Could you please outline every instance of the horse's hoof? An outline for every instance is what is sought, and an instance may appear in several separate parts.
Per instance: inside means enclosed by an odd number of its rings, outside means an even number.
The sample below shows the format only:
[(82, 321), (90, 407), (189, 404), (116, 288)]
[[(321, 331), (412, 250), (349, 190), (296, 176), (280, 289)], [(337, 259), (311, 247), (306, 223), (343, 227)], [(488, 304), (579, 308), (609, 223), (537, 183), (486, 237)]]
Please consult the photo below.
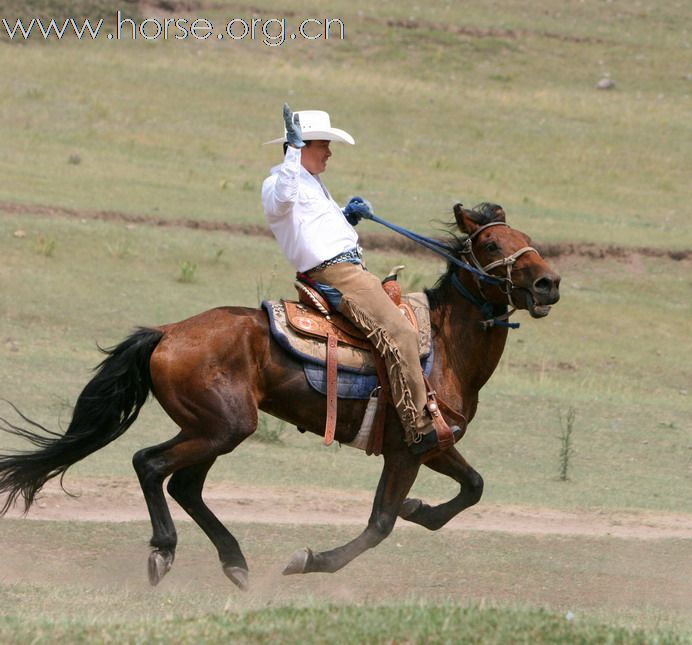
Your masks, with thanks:
[(156, 586), (171, 568), (174, 558), (174, 553), (170, 551), (164, 551), (156, 549), (150, 555), (148, 561), (148, 575), (149, 581), (152, 586)]
[(306, 573), (308, 564), (312, 559), (313, 555), (311, 550), (308, 548), (304, 548), (296, 551), (291, 557), (290, 561), (283, 571), (283, 575), (299, 574)]
[(243, 568), (235, 566), (223, 565), (223, 573), (242, 591), (247, 591), (249, 587), (249, 582), (248, 571)]
[(423, 504), (422, 500), (413, 498), (405, 499), (400, 508), (399, 515), (402, 519), (406, 519), (410, 517), (414, 514), (420, 509)]

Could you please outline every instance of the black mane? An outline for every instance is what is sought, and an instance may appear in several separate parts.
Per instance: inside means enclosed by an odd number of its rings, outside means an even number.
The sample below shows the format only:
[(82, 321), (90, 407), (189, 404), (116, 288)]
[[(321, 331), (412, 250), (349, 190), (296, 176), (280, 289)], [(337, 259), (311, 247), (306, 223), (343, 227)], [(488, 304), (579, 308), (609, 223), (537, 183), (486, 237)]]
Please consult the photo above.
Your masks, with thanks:
[[(446, 270), (438, 279), (433, 287), (424, 289), (430, 304), (430, 308), (434, 310), (441, 306), (446, 300), (445, 296), (451, 286), (452, 277), (457, 269), (455, 264), (448, 262)], [(472, 220), (480, 226), (485, 225), (497, 220), (499, 212), (505, 213), (500, 205), (484, 202), (477, 205), (468, 211)], [(450, 248), (453, 257), (461, 260), (461, 252), (468, 238), (468, 234), (456, 234), (459, 229), (457, 222), (453, 221), (446, 225), (450, 232), (450, 236), (446, 241)]]

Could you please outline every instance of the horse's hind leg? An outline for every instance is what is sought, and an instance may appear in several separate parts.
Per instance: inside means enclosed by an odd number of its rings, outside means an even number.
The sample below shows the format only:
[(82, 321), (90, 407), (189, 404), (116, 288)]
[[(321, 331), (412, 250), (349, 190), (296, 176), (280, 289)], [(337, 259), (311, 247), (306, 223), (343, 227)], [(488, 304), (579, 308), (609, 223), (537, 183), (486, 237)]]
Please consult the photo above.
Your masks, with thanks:
[(202, 498), (202, 490), (208, 472), (216, 459), (212, 459), (206, 462), (183, 468), (174, 473), (168, 483), (167, 489), (170, 494), (202, 529), (216, 547), (224, 572), (240, 589), (244, 590), (248, 589), (248, 566), (237, 541), (206, 505)]
[(431, 506), (418, 499), (406, 499), (402, 505), (399, 515), (406, 520), (423, 526), (431, 530), (437, 530), (443, 526), (460, 512), (478, 502), (482, 496), (483, 488), (483, 480), (479, 473), (475, 471), (455, 448), (451, 449), (429, 460), (425, 465), (436, 471), (448, 476), (460, 483), (460, 492), (452, 499), (436, 506)]
[[(232, 435), (225, 441), (218, 440), (213, 442), (207, 437), (192, 437), (183, 430), (177, 437), (165, 443), (138, 451), (133, 458), (133, 464), (138, 476), (150, 515), (153, 532), (150, 544), (153, 548), (148, 560), (148, 571), (150, 583), (155, 586), (170, 569), (174, 560), (177, 541), (177, 535), (163, 491), (163, 482), (167, 476), (182, 470), (178, 484), (173, 486), (177, 495), (187, 502), (188, 498), (182, 491), (183, 483), (189, 477), (193, 483), (189, 499), (195, 499), (194, 487), (199, 485), (200, 493), (196, 495), (201, 499), (201, 488), (207, 471), (218, 455), (233, 449), (245, 438), (246, 434)], [(236, 542), (238, 557), (232, 558), (232, 562), (245, 563)], [(203, 521), (208, 521), (208, 516), (202, 514)], [(194, 500), (192, 506), (196, 508)]]
[(166, 453), (182, 441), (182, 433), (174, 438), (161, 444), (140, 450), (133, 457), (133, 465), (137, 474), (151, 520), (153, 533), (150, 543), (153, 549), (148, 559), (148, 576), (151, 584), (156, 585), (170, 569), (173, 563), (177, 541), (177, 536), (174, 524), (163, 491), (163, 481), (171, 472), (170, 463)]
[(401, 504), (416, 478), (420, 463), (405, 449), (393, 455), (385, 455), (385, 461), (367, 528), (356, 538), (347, 544), (329, 551), (314, 553), (308, 548), (302, 549), (294, 553), (288, 565), (283, 571), (284, 575), (299, 573), (320, 572), (334, 572), (342, 568), (366, 550), (375, 547), (389, 535), (394, 527)]

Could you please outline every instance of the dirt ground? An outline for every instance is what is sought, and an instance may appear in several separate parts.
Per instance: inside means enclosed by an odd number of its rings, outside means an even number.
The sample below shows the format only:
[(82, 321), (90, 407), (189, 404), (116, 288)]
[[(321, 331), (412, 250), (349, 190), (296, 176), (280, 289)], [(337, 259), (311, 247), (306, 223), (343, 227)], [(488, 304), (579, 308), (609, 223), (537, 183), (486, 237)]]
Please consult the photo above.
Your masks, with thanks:
[(250, 594), (239, 594), (220, 570), (217, 555), (208, 540), (173, 501), (170, 506), (175, 522), (181, 539), (174, 567), (153, 594), (146, 577), (149, 531), (145, 502), (134, 478), (68, 478), (67, 487), (76, 497), (68, 497), (55, 482), (50, 481), (24, 521), (17, 521), (22, 509), (12, 509), (0, 524), (0, 583), (19, 594), (16, 607), (21, 617), (38, 605), (41, 615), (78, 618), (99, 614), (105, 620), (130, 620), (160, 606), (195, 614), (299, 604), (311, 601), (347, 603), (412, 601), (520, 603), (631, 626), (674, 625), (676, 629), (692, 630), (692, 580), (689, 575), (692, 558), (692, 514), (646, 512), (572, 511), (479, 503), (435, 534), (401, 520), (390, 538), (334, 575), (286, 576), (280, 575), (292, 552), (307, 545), (320, 550), (342, 544), (356, 536), (366, 524), (372, 500), (371, 492), (295, 487), (264, 487), (213, 482), (206, 487), (206, 501), (238, 538), (250, 563)]
[[(457, 517), (445, 528), (455, 530), (496, 532), (520, 535), (550, 535), (604, 537), (645, 540), (676, 539), (692, 539), (692, 514), (663, 513), (643, 511), (563, 511), (552, 509), (480, 503)], [(205, 489), (205, 500), (222, 521), (257, 522), (270, 524), (364, 526), (367, 521), (372, 501), (371, 493), (323, 489), (257, 487), (246, 485), (210, 484)], [(67, 496), (56, 481), (49, 482), (27, 517), (36, 520), (71, 520), (95, 522), (148, 520), (148, 515), (142, 494), (136, 481), (112, 478), (75, 480), (71, 477), (65, 488), (75, 496)], [(174, 519), (189, 519), (172, 499), (170, 505)], [(20, 517), (22, 508), (16, 507), (6, 517)], [(398, 527), (408, 526), (406, 522), (399, 521)]]

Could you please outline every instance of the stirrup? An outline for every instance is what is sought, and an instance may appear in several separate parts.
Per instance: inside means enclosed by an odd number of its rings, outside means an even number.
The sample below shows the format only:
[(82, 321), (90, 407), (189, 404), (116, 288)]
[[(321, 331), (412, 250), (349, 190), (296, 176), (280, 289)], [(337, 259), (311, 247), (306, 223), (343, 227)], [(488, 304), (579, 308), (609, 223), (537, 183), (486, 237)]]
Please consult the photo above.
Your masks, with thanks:
[[(437, 437), (437, 433), (433, 430), (425, 434), (418, 434), (411, 445), (409, 447), (410, 452), (415, 455), (421, 455), (438, 448), (445, 450), (448, 448), (440, 448)], [(450, 426), (450, 427), (455, 443), (463, 434), (462, 429), (456, 425)]]

